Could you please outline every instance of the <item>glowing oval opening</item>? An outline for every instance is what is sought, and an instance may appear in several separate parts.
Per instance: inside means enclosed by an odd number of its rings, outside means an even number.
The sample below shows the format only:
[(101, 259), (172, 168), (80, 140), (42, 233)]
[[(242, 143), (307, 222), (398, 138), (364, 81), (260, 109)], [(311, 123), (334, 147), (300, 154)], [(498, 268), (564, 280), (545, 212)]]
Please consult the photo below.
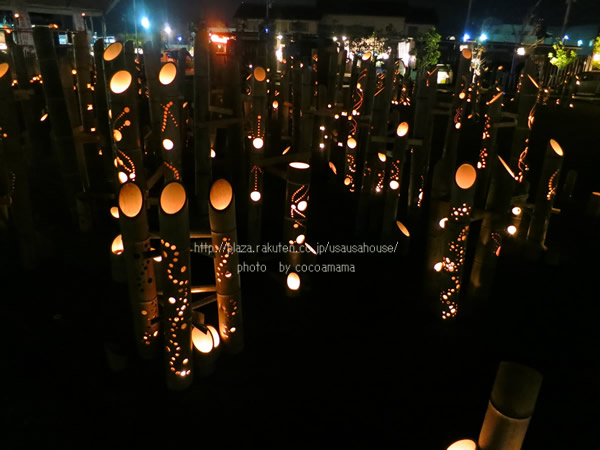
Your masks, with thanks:
[(162, 143), (164, 149), (168, 151), (172, 150), (174, 148), (174, 144), (172, 140), (168, 139), (164, 139)]
[(4, 63), (0, 64), (0, 78), (1, 78), (8, 72), (9, 68), (9, 64), (7, 63)]
[(362, 60), (365, 61), (371, 59), (372, 54), (370, 53), (372, 52), (365, 52), (362, 56)]
[(550, 145), (554, 152), (559, 156), (563, 156), (564, 154), (564, 153), (561, 147), (558, 143), (558, 142), (553, 139), (550, 140)]
[(465, 190), (471, 188), (475, 182), (476, 178), (476, 169), (469, 164), (462, 164), (458, 169), (455, 176), (455, 180), (458, 187)]
[(126, 91), (130, 87), (132, 80), (132, 76), (128, 71), (124, 70), (119, 70), (121, 71), (116, 72), (111, 79), (110, 84), (110, 88), (112, 92), (116, 94), (120, 94)]
[(397, 221), (396, 224), (398, 228), (406, 237), (410, 237), (410, 233), (404, 224), (403, 224), (399, 221)]
[(195, 327), (193, 327), (192, 334), (192, 341), (194, 346), (199, 352), (207, 354), (211, 352), (214, 347), (216, 346), (214, 342), (214, 336), (208, 327), (206, 332)]
[(111, 252), (116, 255), (119, 255), (123, 253), (124, 249), (121, 233), (112, 241), (111, 248)]
[(294, 272), (291, 272), (287, 277), (287, 285), (289, 289), (295, 291), (299, 289), (301, 283), (300, 278), (298, 274)]
[(386, 156), (384, 153), (378, 153), (378, 159), (382, 162), (386, 162), (387, 157)]
[(514, 236), (516, 234), (517, 230), (516, 226), (512, 225), (511, 225), (507, 227), (506, 231), (512, 236)]
[(352, 183), (352, 179), (350, 177), (346, 177), (344, 180), (344, 184), (347, 186), (351, 184)]
[(223, 179), (218, 179), (212, 186), (210, 192), (210, 202), (212, 207), (217, 210), (221, 211), (225, 209), (230, 205), (233, 198), (233, 192), (231, 184), (227, 180)]
[(347, 144), (350, 149), (352, 149), (356, 148), (357, 144), (356, 140), (353, 138), (348, 138), (347, 143)]
[(126, 183), (129, 179), (129, 178), (125, 172), (121, 171), (119, 171), (118, 174), (118, 178), (120, 183), (122, 184)]
[(114, 206), (110, 208), (110, 212), (111, 216), (117, 219), (119, 218), (119, 211), (118, 207)]
[(261, 193), (258, 191), (253, 191), (252, 193), (251, 191), (250, 197), (252, 201), (256, 202), (260, 201), (261, 197)]
[(105, 61), (111, 61), (118, 57), (121, 52), (122, 52), (123, 48), (123, 44), (120, 42), (116, 42), (108, 46), (104, 52), (103, 57)]
[(289, 163), (289, 166), (296, 169), (302, 169), (302, 170), (310, 168), (310, 166), (308, 163), (300, 162), (293, 162)]
[(298, 236), (297, 235), (296, 242), (299, 244), (303, 244), (305, 240), (305, 236), (306, 235), (302, 234)]
[(168, 214), (174, 214), (180, 211), (185, 205), (185, 203), (187, 198), (184, 186), (177, 182), (171, 182), (164, 187), (160, 197), (160, 206), (163, 211)]
[(407, 134), (409, 130), (409, 126), (407, 122), (403, 122), (399, 124), (397, 128), (397, 135), (398, 137), (402, 137), (406, 135)]
[(335, 175), (337, 175), (337, 170), (334, 164), (330, 161), (329, 163), (329, 167), (334, 174)]
[(398, 189), (400, 185), (399, 185), (398, 181), (394, 180), (391, 180), (389, 184), (391, 190), (396, 190)]
[(469, 439), (465, 439), (456, 442), (449, 446), (447, 450), (477, 450), (477, 446), (475, 442)]
[(522, 209), (519, 207), (513, 207), (512, 210), (512, 214), (516, 216), (520, 215), (522, 213)]
[(466, 48), (462, 50), (462, 56), (466, 59), (471, 59), (472, 57), (472, 53), (470, 49)]
[(45, 115), (44, 113), (40, 119), (40, 123), (41, 122), (45, 121), (48, 117), (48, 113), (45, 113)]
[(436, 272), (440, 272), (442, 270), (442, 266), (443, 266), (441, 262), (439, 262), (434, 265), (434, 269)]
[(274, 100), (276, 101), (273, 101), (272, 105), (273, 109), (277, 109), (279, 105), (278, 101)]
[(159, 73), (159, 80), (162, 85), (168, 85), (173, 82), (177, 75), (177, 67), (173, 62), (168, 62), (163, 65)]
[(254, 148), (256, 149), (260, 149), (263, 147), (264, 143), (263, 139), (261, 138), (255, 138), (252, 143)]
[(118, 130), (114, 130), (113, 133), (113, 137), (116, 142), (120, 142), (122, 139), (122, 133)]
[(143, 194), (140, 188), (134, 183), (126, 183), (121, 188), (119, 195), (119, 207), (122, 213), (127, 217), (132, 218), (137, 216), (141, 212), (143, 205)]
[(266, 78), (266, 73), (265, 69), (259, 66), (254, 69), (253, 73), (255, 80), (261, 82), (265, 80)]
[(299, 202), (297, 207), (299, 211), (303, 212), (304, 211), (307, 209), (307, 202), (303, 200)]
[(448, 221), (448, 218), (442, 218), (439, 222), (439, 224), (440, 228), (444, 229), (447, 221)]

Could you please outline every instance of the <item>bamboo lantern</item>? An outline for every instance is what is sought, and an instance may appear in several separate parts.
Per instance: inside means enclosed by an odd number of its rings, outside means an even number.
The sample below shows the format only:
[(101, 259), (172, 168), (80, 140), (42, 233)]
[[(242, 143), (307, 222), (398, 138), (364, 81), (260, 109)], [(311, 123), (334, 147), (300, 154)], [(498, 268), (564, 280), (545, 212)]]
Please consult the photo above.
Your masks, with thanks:
[(0, 63), (0, 118), (0, 170), (8, 176), (6, 193), (10, 198), (10, 213), (13, 218), (18, 244), (21, 266), (27, 269), (34, 269), (38, 264), (38, 251), (35, 244), (35, 230), (26, 159), (21, 144), (21, 128), (19, 122), (19, 110), (13, 93), (11, 68), (8, 63)]
[(141, 186), (145, 187), (146, 183), (143, 162), (143, 155), (139, 130), (138, 107), (138, 74), (131, 71), (135, 63), (129, 60), (130, 56), (121, 42), (115, 42), (105, 49), (103, 56), (106, 68), (108, 65), (110, 109), (109, 114), (111, 118), (111, 132), (116, 152), (115, 165), (117, 169), (117, 180), (122, 184), (130, 180), (135, 181)]
[(557, 141), (551, 139), (548, 144), (537, 191), (535, 207), (526, 239), (536, 245), (543, 247), (546, 236), (554, 202), (559, 184), (560, 172), (562, 166), (564, 153)]
[(43, 89), (49, 116), (51, 120), (52, 137), (64, 184), (68, 207), (74, 222), (77, 223), (76, 204), (76, 193), (82, 189), (82, 178), (78, 171), (77, 160), (73, 138), (72, 127), (69, 116), (69, 112), (64, 94), (59, 66), (54, 43), (55, 36), (50, 28), (44, 27), (34, 27), (33, 32), (33, 37), (43, 83)]
[(212, 325), (194, 324), (192, 330), (192, 342), (194, 350), (194, 366), (196, 370), (196, 375), (206, 376), (212, 373), (214, 369), (214, 363), (218, 353), (220, 342), (219, 332)]
[(452, 444), (446, 449), (449, 450), (479, 450), (476, 443), (473, 441), (469, 439), (463, 439)]
[(158, 304), (154, 268), (151, 257), (150, 236), (143, 191), (135, 182), (126, 182), (120, 189), (118, 198), (119, 204), (119, 220), (122, 236), (123, 252), (128, 279), (129, 295), (132, 307), (134, 324), (134, 334), (140, 357), (147, 359), (153, 357), (157, 350), (159, 330), (158, 315)]
[(161, 154), (165, 168), (165, 182), (176, 180), (181, 180), (182, 166), (182, 155), (183, 139), (181, 130), (182, 116), (182, 98), (179, 87), (179, 80), (180, 76), (177, 65), (172, 62), (166, 62), (161, 68), (158, 75), (159, 85), (159, 93), (161, 114), (160, 133), (160, 142)]
[(110, 260), (111, 272), (111, 276), (112, 280), (116, 283), (126, 283), (127, 281), (126, 272), (123, 253), (124, 251), (122, 235), (120, 234), (114, 238), (111, 244), (111, 253)]
[(194, 44), (194, 129), (195, 193), (199, 210), (201, 227), (208, 224), (209, 187), (212, 174), (211, 151), (209, 130), (206, 124), (210, 119), (209, 107), (210, 103), (209, 52), (209, 39), (208, 32), (204, 29), (197, 33)]
[(243, 348), (244, 344), (241, 293), (239, 267), (239, 258), (236, 247), (238, 246), (235, 213), (235, 203), (233, 191), (229, 182), (223, 179), (218, 179), (211, 187), (209, 198), (209, 216), (215, 259), (215, 269), (220, 336), (227, 350), (231, 353), (239, 353)]
[(191, 296), (190, 240), (188, 208), (186, 191), (181, 183), (175, 181), (169, 183), (164, 187), (160, 196), (159, 220), (162, 252), (161, 264), (166, 272), (166, 278), (163, 282), (163, 314), (162, 321), (165, 347), (166, 351), (165, 355), (167, 384), (170, 389), (182, 389), (188, 387), (192, 382), (193, 378), (192, 365), (192, 323)]
[(471, 79), (471, 73), (470, 68), (471, 64), (472, 52), (468, 49), (464, 49), (461, 53), (457, 74), (457, 78), (444, 144), (442, 157), (436, 165), (434, 170), (432, 188), (432, 197), (436, 199), (447, 198), (454, 184), (450, 181), (456, 168), (459, 134), (464, 116), (468, 90)]
[[(518, 224), (514, 219), (520, 220), (522, 216), (522, 210), (518, 207), (511, 208), (512, 197), (516, 184), (515, 175), (504, 160), (497, 155), (497, 161), (492, 168), (492, 178), (480, 232), (470, 276), (469, 291), (469, 296), (476, 298), (486, 298), (490, 291), (494, 280), (497, 260), (500, 254), (505, 234), (514, 235), (517, 229)], [(509, 213), (513, 217), (513, 221), (509, 219)]]
[(407, 122), (401, 122), (396, 129), (396, 137), (391, 157), (387, 157), (386, 180), (384, 187), (385, 191), (385, 201), (383, 214), (382, 233), (382, 237), (385, 242), (391, 241), (391, 231), (396, 221), (398, 213), (398, 205), (400, 197), (402, 182), (402, 176), (407, 156), (407, 137), (409, 130), (409, 126)]
[(514, 169), (519, 182), (523, 181), (525, 173), (528, 169), (525, 161), (528, 151), (530, 133), (534, 122), (536, 106), (538, 100), (540, 88), (535, 78), (536, 72), (536, 67), (531, 58), (527, 58), (523, 72), (520, 76), (520, 82), (518, 88), (518, 100), (517, 123), (513, 136), (508, 164)]
[(76, 71), (77, 87), (81, 117), (84, 131), (90, 133), (96, 131), (96, 122), (94, 113), (93, 92), (90, 65), (90, 47), (88, 42), (87, 31), (79, 31), (74, 33), (73, 38), (74, 55)]
[(542, 381), (542, 377), (540, 373), (526, 366), (517, 363), (507, 362), (502, 362), (499, 367), (491, 394), (490, 399), (478, 441), (479, 449), (484, 450), (517, 450), (521, 448), (535, 405)]
[(442, 309), (442, 319), (455, 317), (458, 310), (458, 298), (460, 293), (466, 253), (466, 247), (469, 229), (475, 183), (477, 175), (474, 167), (468, 164), (463, 164), (457, 169), (455, 177), (455, 185), (451, 195), (450, 208), (448, 216), (443, 227), (444, 231), (446, 247), (444, 252), (442, 261), (436, 264), (434, 270), (441, 272), (442, 278), (440, 297)]
[[(288, 165), (286, 178), (287, 182), (286, 189), (286, 202), (284, 210), (284, 227), (283, 238), (286, 243), (296, 246), (302, 245), (306, 242), (307, 219), (307, 214), (309, 203), (310, 178), (311, 174), (310, 164), (303, 162), (292, 162)], [(297, 252), (288, 252), (288, 257), (298, 257), (298, 255), (292, 255)]]
[(408, 192), (408, 205), (410, 212), (421, 209), (424, 194), (425, 182), (429, 169), (433, 123), (431, 119), (433, 107), (436, 98), (437, 86), (435, 72), (417, 82), (417, 87), (414, 120), (414, 125), (412, 137), (424, 140), (421, 145), (413, 147), (411, 154), (410, 170)]

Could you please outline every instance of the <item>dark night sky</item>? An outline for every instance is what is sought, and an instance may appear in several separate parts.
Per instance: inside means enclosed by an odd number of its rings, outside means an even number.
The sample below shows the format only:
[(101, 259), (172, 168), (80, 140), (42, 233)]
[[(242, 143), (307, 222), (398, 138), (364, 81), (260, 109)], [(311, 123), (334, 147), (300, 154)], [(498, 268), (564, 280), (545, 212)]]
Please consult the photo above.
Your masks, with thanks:
[[(227, 22), (241, 2), (239, 0), (137, 0), (138, 12), (147, 7), (149, 17), (169, 13), (171, 23), (178, 17), (186, 21), (194, 21), (205, 15), (211, 25), (218, 21)], [(492, 17), (507, 23), (521, 23), (527, 11), (535, 4), (537, 0), (473, 0), (472, 19), (475, 29), (479, 26), (484, 19)], [(451, 1), (447, 0), (409, 0), (408, 3), (414, 6), (429, 6), (435, 8), (440, 19), (439, 28), (443, 34), (461, 34), (468, 5), (468, 0)], [(573, 4), (569, 24), (600, 24), (600, 0), (578, 0)], [(539, 16), (544, 19), (547, 25), (561, 25), (566, 8), (566, 0), (541, 0), (537, 10)], [(314, 0), (274, 0), (274, 4), (314, 4)], [(121, 4), (117, 8), (116, 15), (121, 15), (127, 10), (131, 10), (132, 0), (121, 0)], [(264, 0), (255, 0), (251, 3), (264, 3)], [(470, 31), (477, 32), (480, 30), (476, 29)]]

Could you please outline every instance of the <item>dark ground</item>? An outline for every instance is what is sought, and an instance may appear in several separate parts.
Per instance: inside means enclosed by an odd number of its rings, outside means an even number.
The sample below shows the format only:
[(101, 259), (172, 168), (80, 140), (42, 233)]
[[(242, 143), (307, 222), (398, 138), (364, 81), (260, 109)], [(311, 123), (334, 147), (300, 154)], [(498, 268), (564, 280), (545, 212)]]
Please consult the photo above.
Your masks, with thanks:
[[(222, 448), (363, 448), (444, 449), (457, 439), (478, 437), (498, 363), (503, 360), (520, 361), (540, 370), (545, 377), (524, 446), (528, 449), (590, 449), (597, 440), (598, 356), (600, 307), (597, 284), (600, 223), (583, 217), (580, 211), (591, 190), (599, 190), (598, 107), (578, 103), (572, 112), (547, 110), (536, 119), (532, 153), (540, 151), (551, 136), (559, 141), (566, 153), (564, 171), (574, 168), (580, 171), (574, 204), (556, 202), (565, 212), (551, 221), (546, 262), (527, 263), (513, 244), (503, 248), (493, 294), (485, 303), (464, 305), (464, 312), (454, 323), (442, 325), (422, 296), (418, 244), (411, 251), (411, 257), (371, 255), (326, 256), (318, 262), (354, 262), (357, 273), (312, 276), (312, 290), (296, 298), (285, 298), (282, 284), (273, 273), (242, 275), (246, 346), (242, 354), (231, 358), (222, 353), (212, 376), (196, 379), (192, 389), (179, 393), (167, 392), (162, 374), (162, 358), (149, 363), (137, 360), (130, 350), (129, 322), (125, 287), (110, 282), (109, 245), (114, 229), (85, 236), (57, 226), (52, 233), (53, 251), (34, 272), (20, 271), (11, 242), (3, 253), (4, 310), (0, 449), (40, 448), (47, 449), (142, 448), (175, 448), (182, 443), (216, 443)], [(329, 189), (324, 209), (312, 213), (327, 218), (315, 232), (313, 242), (351, 242), (352, 232), (340, 191)], [(107, 366), (104, 345), (108, 341), (130, 357), (127, 369), (114, 373)], [(281, 229), (280, 210), (266, 207), (264, 241)], [(201, 256), (193, 255), (194, 283), (201, 283)], [(272, 189), (284, 189), (282, 182), (271, 181)]]

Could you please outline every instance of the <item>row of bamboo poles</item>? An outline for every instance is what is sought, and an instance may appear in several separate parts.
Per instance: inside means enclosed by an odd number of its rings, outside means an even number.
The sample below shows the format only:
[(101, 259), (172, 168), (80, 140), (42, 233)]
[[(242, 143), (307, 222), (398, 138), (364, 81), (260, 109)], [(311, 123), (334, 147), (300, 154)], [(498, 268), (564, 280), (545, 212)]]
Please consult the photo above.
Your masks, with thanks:
[[(293, 55), (284, 47), (281, 59), (276, 58), (276, 41), (268, 37), (251, 44), (229, 38), (226, 55), (218, 55), (206, 30), (197, 34), (194, 50), (194, 75), (187, 78), (184, 52), (176, 61), (162, 62), (159, 40), (144, 45), (143, 59), (131, 42), (94, 43), (92, 58), (86, 33), (75, 33), (71, 55), (57, 54), (55, 30), (36, 26), (34, 38), (41, 73), (32, 80), (24, 78), (19, 47), (9, 44), (10, 61), (0, 64), (0, 99), (13, 107), (0, 109), (3, 193), (16, 227), (23, 264), (28, 267), (36, 265), (33, 213), (28, 188), (28, 164), (19, 135), (35, 133), (41, 119), (51, 121), (54, 156), (58, 162), (64, 210), (85, 232), (95, 228), (98, 217), (112, 207), (121, 234), (112, 242), (114, 278), (127, 283), (139, 355), (154, 358), (162, 345), (168, 386), (175, 389), (189, 387), (194, 373), (212, 362), (210, 354), (222, 342), (226, 350), (237, 354), (244, 346), (237, 227), (242, 222), (248, 245), (266, 242), (261, 232), (266, 198), (274, 194), (263, 189), (267, 173), (287, 182), (282, 224), (284, 243), (294, 247), (283, 256), (292, 267), (319, 259), (311, 245), (313, 230), (326, 228), (327, 217), (311, 214), (312, 206), (327, 199), (330, 191), (352, 206), (348, 219), (358, 240), (383, 243), (400, 242), (403, 255), (425, 255), (425, 296), (445, 322), (459, 315), (464, 298), (485, 299), (493, 286), (496, 264), (506, 239), (521, 240), (526, 257), (537, 260), (541, 255), (558, 188), (564, 151), (556, 140), (549, 140), (533, 204), (527, 202), (529, 141), (536, 113), (548, 88), (537, 78), (539, 70), (529, 58), (520, 77), (514, 112), (503, 111), (504, 94), (497, 86), (483, 91), (468, 48), (461, 51), (454, 90), (447, 102), (437, 98), (436, 69), (419, 73), (415, 81), (401, 74), (395, 52), (382, 61), (369, 52), (353, 55), (333, 42), (326, 42), (306, 55)], [(214, 254), (214, 285), (192, 286), (190, 253), (191, 239), (210, 240)], [(282, 281), (289, 295), (297, 295), (307, 287), (306, 274), (293, 271)], [(201, 309), (215, 303), (218, 309), (218, 326), (206, 324)], [(32, 86), (42, 86), (46, 103), (40, 110), (33, 97), (23, 94)], [(433, 152), (440, 119), (446, 122), (441, 157)], [(503, 127), (513, 129), (509, 148), (498, 148), (498, 134)], [(150, 230), (152, 207), (158, 206), (159, 230)], [(467, 240), (472, 223), (481, 220), (479, 238)], [(471, 273), (464, 273), (467, 253), (475, 254)], [(191, 296), (209, 293), (197, 301)]]

